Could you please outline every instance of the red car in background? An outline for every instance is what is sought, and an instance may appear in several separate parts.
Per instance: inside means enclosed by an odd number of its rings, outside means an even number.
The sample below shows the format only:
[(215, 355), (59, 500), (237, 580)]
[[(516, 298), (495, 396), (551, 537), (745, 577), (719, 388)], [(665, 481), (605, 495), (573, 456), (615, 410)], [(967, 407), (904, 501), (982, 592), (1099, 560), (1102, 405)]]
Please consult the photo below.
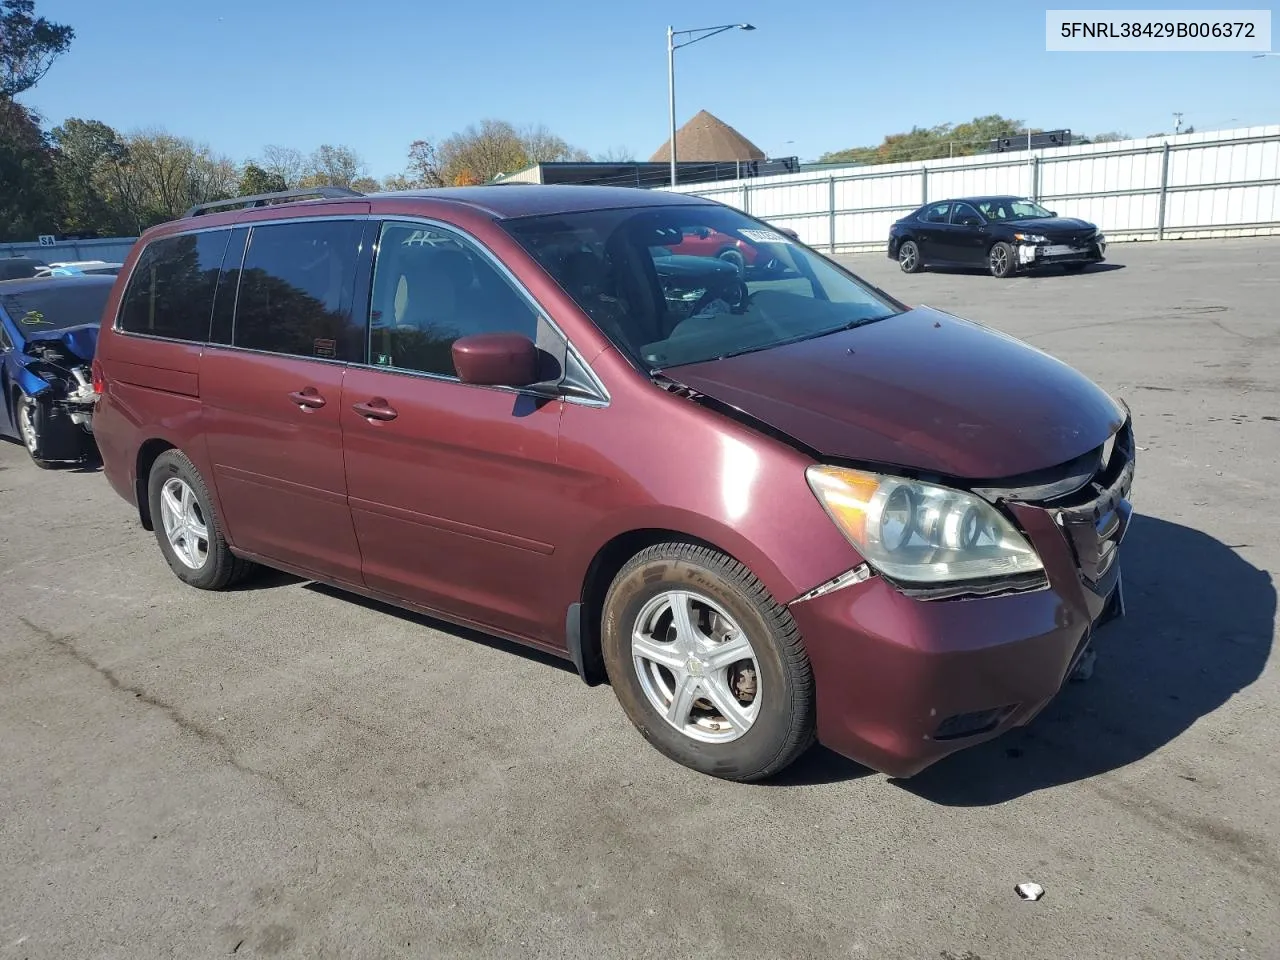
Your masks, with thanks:
[[(759, 231), (761, 240), (766, 242), (765, 246), (758, 246), (725, 233), (704, 227), (687, 227), (682, 232), (683, 238), (680, 243), (666, 247), (674, 254), (722, 259), (735, 266), (740, 274), (775, 271), (781, 270), (781, 265), (774, 251), (767, 244), (767, 239), (764, 235), (772, 231)], [(779, 231), (795, 239), (795, 231), (784, 229)]]

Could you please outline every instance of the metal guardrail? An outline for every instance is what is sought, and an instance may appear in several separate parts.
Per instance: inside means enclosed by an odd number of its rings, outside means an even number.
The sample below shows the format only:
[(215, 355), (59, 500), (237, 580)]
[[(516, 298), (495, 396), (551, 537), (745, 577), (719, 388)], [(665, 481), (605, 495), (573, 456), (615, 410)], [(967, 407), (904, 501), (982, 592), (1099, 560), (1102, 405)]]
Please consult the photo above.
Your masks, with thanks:
[[(930, 201), (930, 180), (943, 175), (997, 169), (1027, 169), (1031, 189), (1024, 194), (1039, 202), (1103, 199), (1151, 195), (1159, 197), (1156, 225), (1121, 229), (1118, 234), (1124, 236), (1154, 235), (1161, 240), (1167, 232), (1189, 233), (1228, 230), (1280, 230), (1280, 222), (1220, 223), (1170, 226), (1167, 222), (1169, 195), (1231, 188), (1280, 186), (1280, 163), (1273, 176), (1250, 180), (1225, 180), (1197, 183), (1170, 183), (1170, 155), (1223, 147), (1231, 148), (1263, 143), (1280, 143), (1280, 133), (1181, 143), (1166, 143), (1137, 147), (1064, 154), (1053, 151), (1003, 156), (989, 161), (904, 167), (899, 164), (883, 165), (897, 169), (871, 169), (775, 182), (745, 181), (733, 185), (686, 191), (703, 197), (719, 199), (734, 198), (743, 211), (752, 213), (752, 196), (767, 191), (827, 185), (828, 199), (826, 207), (768, 212), (770, 219), (807, 220), (823, 217), (829, 218), (827, 246), (832, 253), (840, 247), (864, 247), (880, 241), (854, 241), (842, 244), (837, 241), (837, 224), (840, 218), (870, 214), (908, 212)], [(1161, 156), (1159, 183), (1106, 190), (1046, 193), (1040, 188), (1044, 166), (1137, 156)], [(910, 177), (920, 181), (919, 199), (908, 203), (859, 207), (836, 207), (838, 184), (874, 180), (888, 181)]]

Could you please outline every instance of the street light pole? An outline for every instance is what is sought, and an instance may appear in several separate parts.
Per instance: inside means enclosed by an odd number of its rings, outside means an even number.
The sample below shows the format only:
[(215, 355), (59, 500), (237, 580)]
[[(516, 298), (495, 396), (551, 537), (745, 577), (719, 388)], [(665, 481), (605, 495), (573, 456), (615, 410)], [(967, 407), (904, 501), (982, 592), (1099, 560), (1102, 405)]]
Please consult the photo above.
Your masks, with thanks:
[(669, 144), (670, 186), (675, 188), (677, 181), (675, 89), (674, 58), (675, 47), (674, 40), (675, 33), (673, 27), (669, 26), (667, 31), (669, 95), (669, 131), (670, 137)]
[[(675, 188), (677, 181), (677, 164), (674, 57), (675, 50), (726, 31), (734, 29), (753, 31), (756, 27), (747, 23), (677, 31), (670, 25), (667, 30), (667, 47), (669, 94), (669, 116), (670, 138), (669, 142), (670, 186)], [(690, 37), (678, 43), (676, 37)]]

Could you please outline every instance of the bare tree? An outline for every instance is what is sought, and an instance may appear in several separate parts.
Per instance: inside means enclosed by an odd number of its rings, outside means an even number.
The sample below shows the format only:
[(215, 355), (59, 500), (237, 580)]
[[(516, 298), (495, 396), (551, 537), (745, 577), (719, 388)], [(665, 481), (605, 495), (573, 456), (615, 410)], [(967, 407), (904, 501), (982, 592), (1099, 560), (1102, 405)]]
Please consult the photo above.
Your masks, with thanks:
[(525, 129), (520, 136), (529, 164), (536, 163), (575, 160), (590, 160), (589, 155), (584, 151), (569, 144), (562, 138), (552, 133), (543, 125), (536, 125)]
[(636, 161), (636, 156), (634, 151), (630, 148), (626, 146), (614, 146), (597, 155), (594, 159), (598, 162), (613, 163), (631, 163)]
[(435, 145), (428, 140), (418, 139), (410, 144), (408, 155), (409, 161), (405, 178), (412, 187), (439, 187), (445, 183), (441, 174), (439, 159)]
[(261, 157), (256, 164), (269, 174), (279, 177), (285, 184), (287, 189), (296, 188), (307, 173), (307, 159), (302, 152), (294, 148), (277, 145), (268, 145), (263, 148)]
[(301, 185), (310, 187), (319, 186), (350, 187), (355, 180), (365, 175), (368, 166), (352, 148), (342, 145), (323, 144), (310, 156), (308, 176), (304, 177)]

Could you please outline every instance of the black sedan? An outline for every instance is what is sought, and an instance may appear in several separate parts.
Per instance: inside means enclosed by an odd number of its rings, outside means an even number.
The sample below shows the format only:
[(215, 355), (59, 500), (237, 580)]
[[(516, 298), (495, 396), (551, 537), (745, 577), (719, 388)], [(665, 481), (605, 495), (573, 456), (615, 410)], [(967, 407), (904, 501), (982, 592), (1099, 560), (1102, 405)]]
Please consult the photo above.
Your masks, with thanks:
[(1030, 200), (1009, 196), (996, 196), (945, 200), (928, 203), (891, 225), (887, 256), (897, 260), (903, 272), (915, 273), (929, 266), (986, 266), (995, 277), (1003, 278), (1044, 266), (1057, 265), (1074, 272), (1104, 259), (1106, 239), (1095, 225), (1078, 219), (1060, 217)]

